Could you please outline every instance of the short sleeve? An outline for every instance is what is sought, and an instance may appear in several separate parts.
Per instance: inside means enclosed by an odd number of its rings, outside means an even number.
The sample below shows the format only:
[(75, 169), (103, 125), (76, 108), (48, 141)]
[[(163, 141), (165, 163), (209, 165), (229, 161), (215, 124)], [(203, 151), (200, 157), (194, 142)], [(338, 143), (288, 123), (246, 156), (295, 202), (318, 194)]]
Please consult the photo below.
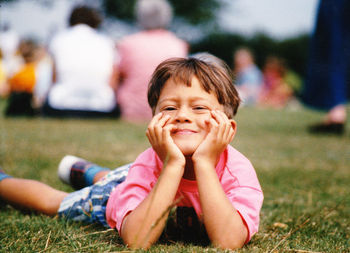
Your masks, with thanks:
[(228, 153), (228, 160), (223, 175), (221, 179), (221, 183), (227, 196), (234, 207), (238, 211), (247, 227), (249, 234), (247, 241), (248, 242), (254, 234), (258, 231), (260, 219), (260, 212), (263, 201), (263, 193), (255, 171), (250, 161), (237, 151), (231, 147)]
[(107, 222), (111, 227), (116, 228), (120, 232), (123, 221), (126, 215), (135, 209), (147, 196), (154, 186), (160, 172), (157, 165), (158, 162), (154, 151), (149, 149), (148, 149), (138, 157), (129, 170), (126, 180), (121, 184), (112, 192), (107, 204), (106, 213)]

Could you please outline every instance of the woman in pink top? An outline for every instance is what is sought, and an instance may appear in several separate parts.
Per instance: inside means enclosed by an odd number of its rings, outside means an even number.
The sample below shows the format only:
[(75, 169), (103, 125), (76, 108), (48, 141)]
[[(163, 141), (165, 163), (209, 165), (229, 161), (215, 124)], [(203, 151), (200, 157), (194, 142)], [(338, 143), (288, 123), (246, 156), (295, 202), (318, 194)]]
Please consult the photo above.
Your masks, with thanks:
[(153, 72), (158, 64), (167, 59), (173, 57), (186, 57), (188, 52), (188, 46), (186, 42), (176, 37), (177, 36), (165, 28), (170, 24), (172, 17), (172, 13), (171, 6), (165, 1), (142, 0), (137, 3), (136, 7), (137, 21), (143, 30), (135, 34), (126, 37), (118, 43), (118, 49), (121, 59), (119, 69), (121, 77), (121, 81), (117, 91), (117, 100), (121, 108), (122, 118), (129, 121), (150, 121), (152, 114), (147, 102), (147, 89), (148, 83)]

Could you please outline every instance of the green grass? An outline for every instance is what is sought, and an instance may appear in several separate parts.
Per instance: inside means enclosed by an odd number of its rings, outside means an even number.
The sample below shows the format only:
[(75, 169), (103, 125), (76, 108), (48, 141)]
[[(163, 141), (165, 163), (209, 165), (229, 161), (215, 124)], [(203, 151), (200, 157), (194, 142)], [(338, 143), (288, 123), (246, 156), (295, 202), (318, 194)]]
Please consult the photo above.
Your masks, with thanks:
[[(278, 111), (265, 109), (242, 108), (237, 115), (238, 132), (232, 144), (250, 159), (256, 169), (265, 197), (261, 215), (260, 229), (251, 242), (238, 252), (349, 252), (350, 246), (350, 131), (348, 122), (346, 135), (341, 137), (333, 136), (314, 136), (307, 133), (306, 126), (322, 119), (322, 114), (303, 109)], [(0, 117), (0, 166), (13, 176), (37, 179), (62, 190), (71, 191), (72, 189), (58, 180), (56, 173), (58, 163), (65, 154), (71, 154), (83, 157), (106, 167), (115, 167), (134, 160), (149, 145), (145, 136), (146, 125), (136, 125), (117, 120), (73, 120), (13, 118)], [(1, 206), (0, 211), (0, 252), (97, 252), (128, 251), (115, 231), (104, 229), (98, 226), (65, 221), (58, 218), (50, 218), (43, 215), (18, 211), (8, 206)], [(172, 243), (168, 245), (157, 244), (151, 248), (150, 252), (218, 252), (216, 248)], [(4, 106), (1, 100), (0, 109)]]

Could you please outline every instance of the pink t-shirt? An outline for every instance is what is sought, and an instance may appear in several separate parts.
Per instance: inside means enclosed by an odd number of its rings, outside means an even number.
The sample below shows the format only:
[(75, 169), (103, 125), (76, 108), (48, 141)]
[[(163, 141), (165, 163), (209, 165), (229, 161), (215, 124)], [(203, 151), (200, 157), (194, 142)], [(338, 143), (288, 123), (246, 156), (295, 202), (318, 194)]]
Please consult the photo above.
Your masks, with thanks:
[(153, 117), (147, 101), (147, 94), (148, 84), (152, 74), (157, 66), (163, 61), (169, 58), (176, 57), (186, 57), (188, 52), (188, 44), (174, 35), (174, 34), (168, 31), (159, 29), (161, 30), (157, 30), (143, 31), (123, 38), (118, 44), (118, 50), (121, 59), (119, 69), (121, 75), (123, 79), (117, 91), (117, 100), (121, 108), (123, 119), (131, 121), (148, 121)]
[[(249, 160), (230, 145), (222, 154), (216, 168), (216, 173), (225, 192), (235, 209), (239, 212), (247, 227), (249, 235), (247, 242), (258, 231), (259, 221), (259, 215), (263, 200), (263, 194), (257, 177), (254, 169)], [(129, 173), (125, 181), (117, 187), (111, 194), (107, 204), (106, 213), (107, 222), (113, 228), (117, 228), (120, 233), (121, 227), (124, 217), (138, 206), (144, 200), (156, 183), (161, 171), (162, 163), (153, 149), (149, 148), (141, 154), (139, 156), (130, 168)], [(201, 220), (202, 213), (196, 181), (182, 179), (176, 195), (176, 199), (181, 198), (177, 206), (193, 207)]]

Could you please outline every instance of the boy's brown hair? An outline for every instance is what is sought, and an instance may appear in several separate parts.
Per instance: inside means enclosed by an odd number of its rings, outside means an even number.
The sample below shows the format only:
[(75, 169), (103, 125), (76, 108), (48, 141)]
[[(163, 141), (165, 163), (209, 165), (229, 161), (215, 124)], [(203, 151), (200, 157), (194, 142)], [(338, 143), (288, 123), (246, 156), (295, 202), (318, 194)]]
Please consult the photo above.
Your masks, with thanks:
[(172, 58), (165, 61), (158, 65), (151, 78), (148, 89), (148, 102), (154, 115), (159, 98), (162, 89), (167, 81), (171, 79), (178, 83), (182, 83), (188, 86), (191, 86), (191, 81), (194, 76), (198, 79), (203, 89), (208, 93), (212, 92), (216, 95), (218, 102), (224, 106), (225, 113), (231, 120), (237, 112), (240, 103), (240, 99), (237, 91), (234, 86), (232, 73), (228, 66), (224, 62), (213, 56), (209, 57), (211, 58), (201, 59), (200, 57), (196, 58), (191, 57), (189, 58)]

